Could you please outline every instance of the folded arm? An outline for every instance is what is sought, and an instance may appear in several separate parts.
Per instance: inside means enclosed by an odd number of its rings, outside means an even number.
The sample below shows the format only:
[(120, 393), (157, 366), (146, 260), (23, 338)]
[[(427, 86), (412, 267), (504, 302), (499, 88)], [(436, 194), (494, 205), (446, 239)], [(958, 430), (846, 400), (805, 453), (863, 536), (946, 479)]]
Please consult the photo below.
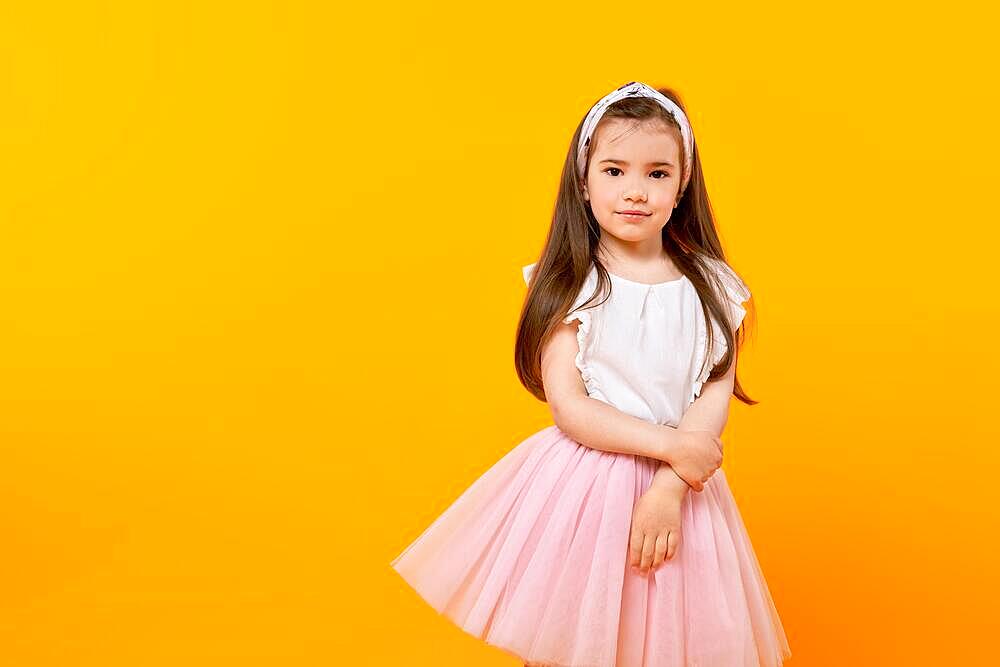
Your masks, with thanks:
[(716, 380), (704, 384), (698, 398), (685, 411), (677, 427), (657, 424), (627, 414), (603, 401), (589, 397), (575, 359), (578, 350), (577, 325), (575, 321), (571, 324), (561, 323), (542, 348), (541, 367), (546, 397), (556, 425), (577, 442), (598, 450), (650, 457), (662, 461), (653, 478), (653, 484), (689, 488), (688, 483), (678, 476), (669, 463), (676, 439), (684, 431), (708, 431), (720, 437), (728, 419), (729, 405), (735, 381), (735, 362), (726, 374)]
[(546, 397), (556, 426), (576, 441), (589, 447), (606, 451), (651, 457), (663, 461), (669, 458), (671, 434), (676, 431), (673, 427), (652, 423), (625, 413), (608, 403), (588, 396), (581, 374), (575, 364), (575, 358), (578, 351), (577, 332), (578, 322), (571, 324), (560, 323), (557, 329), (543, 346), (541, 357), (541, 369)]
[[(728, 420), (730, 403), (735, 381), (736, 365), (735, 360), (726, 374), (715, 380), (704, 384), (698, 397), (685, 411), (677, 427), (681, 431), (705, 430), (711, 432), (720, 437)], [(678, 482), (686, 487), (687, 483), (680, 479), (668, 463), (662, 463), (653, 477), (653, 484), (667, 484), (676, 486)]]

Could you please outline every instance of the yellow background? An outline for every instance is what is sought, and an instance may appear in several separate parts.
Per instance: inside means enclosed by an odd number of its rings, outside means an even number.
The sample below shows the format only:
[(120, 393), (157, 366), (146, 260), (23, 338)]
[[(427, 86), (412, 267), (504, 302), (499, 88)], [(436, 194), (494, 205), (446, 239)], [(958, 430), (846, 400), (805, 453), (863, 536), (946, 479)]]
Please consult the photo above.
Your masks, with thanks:
[(995, 20), (968, 3), (704, 4), (561, 2), (495, 6), (399, 4), (343, 8), (328, 2), (6, 3), (0, 21), (2, 439), (0, 481), (4, 531), (0, 661), (10, 665), (511, 665), (512, 658), (463, 633), (424, 604), (389, 567), (389, 561), (489, 466), (529, 434), (552, 423), (548, 411), (517, 384), (511, 353), (524, 290), (520, 268), (539, 256), (570, 134), (591, 103), (631, 79), (678, 88), (690, 110), (724, 244), (754, 295), (758, 318), (741, 359), (740, 376), (757, 407), (733, 403), (725, 465), (799, 666), (993, 665), (997, 629), (998, 430), (995, 417), (997, 298)]

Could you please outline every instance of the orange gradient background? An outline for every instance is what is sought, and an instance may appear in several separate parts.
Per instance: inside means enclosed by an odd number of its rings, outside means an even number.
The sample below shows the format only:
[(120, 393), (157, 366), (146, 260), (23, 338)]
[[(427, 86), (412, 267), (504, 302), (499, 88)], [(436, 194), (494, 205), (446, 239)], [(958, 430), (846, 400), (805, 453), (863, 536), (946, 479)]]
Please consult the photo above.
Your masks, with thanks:
[(999, 485), (986, 479), (1000, 460), (993, 394), (997, 370), (997, 98), (991, 61), (995, 19), (960, 1), (942, 10), (851, 2), (820, 9), (789, 2), (752, 5), (565, 2), (498, 6), (386, 4), (342, 7), (320, 2), (47, 2), (6, 4), (0, 18), (2, 178), (0, 182), (3, 382), (0, 475), (4, 532), (0, 662), (11, 666), (512, 665), (513, 660), (440, 618), (390, 569), (389, 562), (486, 469), (524, 438), (552, 422), (546, 407), (521, 388), (513, 371), (513, 336), (525, 291), (520, 268), (538, 259), (573, 128), (599, 96), (630, 80), (677, 87), (689, 107), (724, 245), (753, 293), (757, 316), (741, 357), (740, 378), (759, 406), (732, 403), (725, 467), (787, 632), (794, 666), (993, 665), (997, 621)]

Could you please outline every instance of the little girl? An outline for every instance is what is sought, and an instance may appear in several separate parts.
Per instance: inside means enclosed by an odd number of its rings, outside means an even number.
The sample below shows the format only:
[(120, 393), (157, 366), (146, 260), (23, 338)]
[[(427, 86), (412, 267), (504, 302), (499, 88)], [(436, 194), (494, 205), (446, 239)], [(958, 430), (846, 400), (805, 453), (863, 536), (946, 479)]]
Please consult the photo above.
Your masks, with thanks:
[(749, 289), (726, 263), (717, 234), (691, 127), (676, 93), (632, 81), (597, 101), (577, 128), (563, 170), (554, 216), (540, 260), (523, 268), (528, 290), (517, 333), (515, 360), (521, 384), (550, 406), (554, 424), (527, 437), (480, 477), (390, 564), (429, 604), (466, 631), (531, 665), (559, 667), (773, 667), (791, 655), (783, 628), (723, 470), (721, 437), (732, 395), (752, 405), (736, 378), (736, 357)]

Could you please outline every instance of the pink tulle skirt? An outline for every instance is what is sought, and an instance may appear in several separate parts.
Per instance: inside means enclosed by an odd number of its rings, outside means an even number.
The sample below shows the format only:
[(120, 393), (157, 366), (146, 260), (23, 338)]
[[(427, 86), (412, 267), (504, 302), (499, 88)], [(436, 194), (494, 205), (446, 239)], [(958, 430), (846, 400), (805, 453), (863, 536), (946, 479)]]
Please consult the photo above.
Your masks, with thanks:
[(783, 628), (723, 471), (718, 469), (701, 492), (689, 491), (682, 506), (681, 540), (676, 555), (644, 575), (628, 564), (628, 544), (633, 506), (650, 484), (659, 463), (655, 459), (594, 449), (581, 445), (553, 425), (528, 437), (479, 477), (414, 541), (390, 564), (428, 604), (467, 632), (529, 663), (557, 667), (774, 667), (791, 655)]

